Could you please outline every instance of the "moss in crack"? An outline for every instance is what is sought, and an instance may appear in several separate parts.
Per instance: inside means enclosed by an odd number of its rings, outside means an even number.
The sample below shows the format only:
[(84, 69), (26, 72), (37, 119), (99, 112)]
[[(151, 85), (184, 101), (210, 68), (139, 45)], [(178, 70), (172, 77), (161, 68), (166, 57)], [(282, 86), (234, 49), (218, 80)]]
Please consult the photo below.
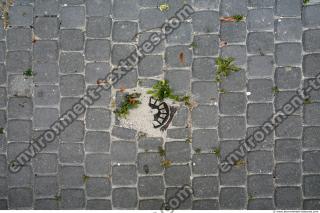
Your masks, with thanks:
[(171, 166), (172, 162), (173, 161), (168, 160), (164, 160), (162, 161), (161, 162), (161, 166), (164, 168), (169, 168)]
[(195, 151), (197, 154), (201, 153), (201, 149), (200, 148), (196, 148)]
[(89, 176), (85, 175), (84, 174), (82, 178), (84, 183), (86, 184), (87, 182), (90, 178)]
[(306, 98), (305, 100), (304, 98), (304, 102), (305, 106), (307, 104), (312, 104), (312, 100), (310, 98)]
[(240, 68), (235, 65), (234, 64), (234, 58), (230, 57), (222, 58), (224, 57), (218, 57), (216, 60), (216, 65), (217, 67), (215, 81), (218, 82), (222, 82), (222, 79), (228, 77), (232, 72), (236, 72), (240, 71)]
[(309, 1), (311, 0), (303, 0), (303, 4), (305, 5), (311, 2)]
[(192, 42), (190, 45), (191, 49), (192, 47), (193, 49), (198, 47), (197, 43), (196, 42)]
[(275, 87), (272, 87), (272, 93), (275, 94), (276, 94), (280, 92), (277, 86), (273, 86)]
[(4, 128), (0, 128), (0, 134), (4, 134)]
[(217, 157), (221, 157), (221, 149), (217, 147), (212, 150), (213, 154)]
[(121, 104), (119, 108), (114, 111), (114, 112), (118, 117), (125, 118), (129, 115), (129, 110), (137, 108), (141, 103), (138, 99), (141, 95), (140, 93), (134, 93), (126, 95), (125, 94), (124, 100)]
[(166, 155), (166, 151), (160, 146), (158, 148), (159, 155), (162, 157)]
[(30, 69), (28, 69), (25, 71), (23, 73), (24, 76), (29, 77), (33, 76), (33, 72), (32, 69), (28, 68)]

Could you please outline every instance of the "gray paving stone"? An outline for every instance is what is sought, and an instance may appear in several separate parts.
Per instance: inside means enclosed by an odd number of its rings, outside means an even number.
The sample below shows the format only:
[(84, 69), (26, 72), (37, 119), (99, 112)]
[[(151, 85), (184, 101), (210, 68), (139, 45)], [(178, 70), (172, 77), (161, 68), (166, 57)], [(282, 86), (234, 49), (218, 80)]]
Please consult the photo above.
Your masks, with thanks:
[(48, 39), (57, 38), (58, 34), (58, 18), (54, 17), (36, 17), (34, 20), (34, 32), (39, 38), (44, 39)]
[(314, 29), (310, 29), (312, 30), (308, 30), (304, 31), (303, 36), (303, 43), (304, 51), (309, 52), (315, 52), (320, 50), (320, 46), (317, 41), (319, 40), (320, 36), (320, 30)]
[[(59, 64), (60, 66), (60, 72), (67, 74), (70, 73), (83, 73), (84, 69), (84, 58), (82, 54), (81, 53), (73, 52), (64, 52), (60, 54)], [(69, 39), (68, 41), (70, 41)]]
[(102, 38), (109, 37), (111, 33), (112, 21), (112, 19), (107, 17), (89, 17), (87, 18), (86, 27), (86, 36), (94, 38)]
[(272, 175), (251, 175), (249, 176), (248, 177), (248, 194), (254, 197), (263, 197), (272, 196), (273, 194), (274, 188), (273, 183), (273, 179)]
[(108, 63), (102, 62), (96, 62), (94, 63), (87, 63), (86, 65), (85, 74), (85, 78), (86, 82), (92, 84), (96, 84), (97, 80), (100, 79), (104, 79), (111, 70), (111, 69)]
[(140, 153), (139, 152), (137, 161), (138, 169), (139, 174), (146, 174), (145, 169), (147, 166), (148, 170), (148, 174), (158, 174), (162, 172), (163, 170), (163, 168), (161, 166), (161, 155), (160, 157), (159, 153), (152, 153), (148, 152), (150, 153)]
[(138, 66), (139, 76), (143, 76), (147, 77), (160, 75), (162, 73), (163, 61), (162, 56), (158, 55), (151, 55), (145, 57)]
[[(313, 90), (309, 93), (310, 99), (310, 100), (315, 101), (316, 101), (320, 100), (320, 98), (318, 90)], [(312, 81), (313, 83), (315, 79), (305, 79), (303, 82), (303, 88), (308, 88), (310, 85), (312, 88)]]
[(84, 92), (84, 79), (82, 75), (76, 74), (72, 74), (68, 75), (64, 75), (60, 77), (60, 87), (61, 95), (64, 96), (73, 96), (82, 95)]
[(246, 184), (246, 176), (247, 176), (245, 167), (233, 167), (232, 170), (226, 173), (220, 173), (220, 185), (231, 186), (241, 186)]
[(0, 164), (0, 176), (5, 176), (7, 172), (7, 159), (5, 155), (0, 155), (0, 161), (1, 159)]
[(192, 182), (193, 190), (193, 195), (196, 197), (204, 198), (209, 197), (216, 197), (219, 195), (218, 178), (216, 177), (195, 177), (197, 178), (193, 178)]
[(229, 45), (225, 47), (224, 47), (221, 52), (221, 56), (224, 57), (230, 57), (234, 58), (234, 64), (240, 66), (245, 64), (247, 60), (246, 51), (246, 47), (242, 45)]
[(163, 205), (164, 201), (160, 199), (146, 199), (142, 200), (143, 199), (139, 200), (139, 210), (148, 210), (161, 209), (162, 205)]
[(5, 55), (6, 49), (5, 42), (0, 42), (0, 61), (3, 62), (5, 61)]
[(304, 105), (303, 119), (305, 124), (310, 125), (319, 125), (319, 119), (317, 119), (319, 115), (319, 111), (316, 109), (319, 109), (319, 103), (314, 103), (310, 104)]
[(319, 173), (320, 169), (319, 168), (319, 163), (317, 159), (319, 159), (320, 153), (319, 151), (308, 151), (303, 153), (303, 171), (306, 172), (315, 173)]
[(57, 158), (58, 158), (57, 154), (41, 153), (40, 153), (33, 159), (32, 163), (33, 163), (34, 172), (38, 174), (45, 173), (56, 173), (57, 171), (57, 166), (58, 162)]
[(31, 50), (32, 43), (30, 42), (32, 39), (32, 33), (30, 28), (12, 28), (7, 30), (7, 48), (9, 51), (12, 50)]
[(194, 55), (199, 56), (214, 56), (218, 54), (219, 44), (219, 37), (216, 35), (195, 35), (194, 38), (193, 42), (195, 45), (194, 49), (193, 47)]
[(67, 188), (73, 188), (80, 187), (84, 185), (83, 177), (85, 173), (84, 172), (84, 168), (81, 166), (61, 166), (59, 169), (59, 183), (62, 187)]
[(121, 163), (128, 162), (132, 162), (136, 160), (136, 152), (137, 154), (136, 146), (135, 142), (121, 141), (114, 141), (111, 145), (111, 151), (112, 159), (114, 162)]
[(164, 144), (163, 138), (159, 137), (141, 137), (143, 138), (138, 138), (138, 145), (140, 149), (142, 149), (150, 151), (150, 150), (154, 151), (158, 151), (158, 147), (161, 146), (162, 148), (163, 142)]
[(82, 30), (72, 29), (66, 29), (60, 31), (60, 36), (59, 38), (60, 42), (60, 46), (62, 50), (69, 51), (79, 51), (83, 49), (84, 41), (84, 33)]
[(35, 178), (35, 184), (34, 182), (35, 187), (34, 192), (35, 190), (35, 196), (39, 197), (44, 196), (42, 197), (49, 196), (54, 196), (58, 194), (58, 185), (57, 178), (54, 176), (38, 176), (36, 177)]
[(272, 104), (266, 103), (265, 104), (259, 103), (252, 103), (247, 105), (247, 123), (250, 125), (261, 125), (265, 122), (269, 120), (268, 119), (273, 113), (273, 108)]
[(262, 8), (264, 9), (257, 9), (249, 10), (247, 18), (247, 22), (248, 28), (249, 31), (273, 30), (274, 26), (273, 17), (273, 9), (268, 9)]
[(283, 19), (279, 19), (275, 21), (275, 36), (277, 40), (284, 41), (292, 41), (301, 40), (302, 34), (302, 23), (300, 19), (285, 18)]
[(243, 93), (236, 93), (228, 92), (224, 94), (222, 94), (220, 95), (219, 100), (219, 112), (223, 114), (232, 115), (242, 114), (245, 112), (246, 108), (246, 95)]
[(295, 161), (301, 159), (300, 154), (301, 147), (301, 143), (299, 140), (295, 139), (279, 139), (275, 141), (275, 159), (278, 161)]
[(98, 131), (88, 131), (86, 132), (85, 141), (85, 150), (89, 152), (108, 152), (110, 147), (110, 134), (106, 132)]
[(96, 153), (98, 154), (87, 154), (85, 159), (86, 173), (89, 175), (109, 175), (111, 170), (111, 155), (107, 154), (100, 154)]
[(58, 45), (56, 41), (48, 41), (40, 40), (42, 41), (37, 41), (33, 46), (33, 60), (36, 62), (41, 63), (54, 62), (58, 60)]
[(1, 97), (0, 102), (0, 106), (1, 108), (6, 107), (7, 103), (7, 91), (5, 87), (0, 87), (0, 99)]
[(119, 89), (123, 88), (124, 87), (128, 89), (133, 88), (137, 86), (138, 78), (138, 73), (136, 69), (131, 69), (133, 70), (128, 71), (118, 82), (114, 84), (114, 88)]
[(197, 8), (203, 10), (217, 10), (219, 7), (219, 1), (217, 0), (195, 0), (194, 5)]
[(169, 70), (165, 72), (165, 78), (170, 84), (170, 86), (174, 92), (174, 94), (181, 95), (185, 95), (189, 92), (190, 88), (190, 84), (188, 83), (190, 80), (190, 70)]
[(33, 194), (32, 189), (28, 188), (11, 188), (8, 193), (8, 199), (10, 200), (9, 204), (9, 208), (12, 209), (24, 208), (28, 208), (32, 207), (33, 199)]
[(28, 148), (29, 144), (24, 142), (15, 142), (13, 143), (8, 143), (7, 152), (7, 161), (6, 161), (4, 166), (5, 166), (4, 174), (6, 174), (8, 170), (7, 168), (8, 168), (7, 162), (9, 163), (13, 160), (23, 151)]
[(136, 130), (126, 128), (122, 127), (114, 126), (112, 129), (112, 135), (118, 138), (128, 140), (134, 140), (137, 132)]
[(301, 176), (302, 172), (301, 169), (301, 165), (298, 163), (277, 163), (275, 169), (275, 183), (283, 185), (293, 185), (300, 184), (301, 182)]
[(304, 27), (318, 27), (320, 22), (320, 18), (314, 14), (317, 14), (320, 8), (320, 5), (311, 5), (309, 6), (304, 6), (302, 9), (302, 20)]
[(301, 14), (301, 1), (297, 0), (289, 1), (291, 0), (280, 0), (276, 2), (276, 14), (280, 16), (300, 16)]
[(213, 129), (197, 129), (193, 131), (192, 138), (192, 144), (193, 150), (199, 149), (204, 150), (211, 150), (218, 145), (218, 139), (217, 130)]
[(299, 68), (295, 68), (295, 67), (290, 69), (282, 68), (277, 68), (275, 74), (275, 82), (276, 86), (280, 89), (294, 89), (299, 88), (300, 84), (301, 76), (301, 69)]
[(180, 107), (177, 111), (177, 112), (172, 121), (172, 125), (175, 126), (185, 126), (187, 125), (188, 115), (188, 109), (184, 106)]
[(193, 161), (192, 168), (192, 172), (195, 174), (203, 174), (201, 175), (216, 174), (218, 171), (218, 161), (216, 156), (210, 153), (211, 154), (194, 154), (192, 158), (192, 163)]
[[(274, 140), (273, 134), (270, 134), (265, 137), (265, 138), (262, 142), (257, 144), (256, 148), (252, 150), (271, 150), (273, 148)], [(254, 132), (263, 127), (249, 127), (251, 128), (247, 128), (247, 133), (246, 137), (249, 138), (247, 137), (253, 136)]]
[(10, 75), (8, 81), (8, 94), (12, 96), (31, 97), (32, 95), (32, 83), (33, 83), (31, 78), (25, 78), (24, 76), (20, 75)]
[(122, 185), (120, 186), (129, 185), (133, 185), (137, 183), (137, 169), (135, 165), (119, 165), (121, 166), (116, 165), (112, 167), (112, 176), (113, 178), (112, 183), (115, 185)]
[(86, 1), (86, 7), (87, 11), (86, 11), (88, 16), (106, 16), (110, 15), (111, 5), (111, 0), (94, 0), (90, 1)]
[(86, 182), (86, 184), (87, 196), (96, 197), (103, 197), (110, 196), (111, 192), (111, 184), (109, 179), (104, 177), (98, 178), (93, 177), (89, 177), (89, 178)]
[(273, 156), (272, 152), (268, 151), (256, 151), (252, 152), (249, 152), (247, 158), (248, 156), (247, 162), (248, 160), (248, 168), (247, 166), (249, 172), (254, 173), (260, 174), (263, 173), (268, 173), (272, 172), (273, 166)]
[(269, 7), (274, 7), (275, 3), (275, 0), (249, 0), (248, 5), (250, 7), (264, 8)]
[[(32, 67), (31, 59), (31, 55), (29, 51), (10, 51), (7, 53), (6, 60), (6, 70), (8, 74), (11, 73), (17, 73), (22, 74), (27, 69)], [(1, 55), (0, 57), (1, 59)]]
[[(141, 46), (142, 46), (144, 42), (151, 40), (152, 37), (154, 40), (155, 35), (159, 35), (159, 32), (139, 32), (138, 41), (138, 45)], [(165, 46), (164, 42), (162, 42), (156, 41), (157, 44), (151, 52), (152, 53), (157, 54), (162, 53), (163, 50), (164, 52)]]
[(139, 9), (138, 4), (139, 4), (138, 0), (121, 0), (113, 2), (113, 7), (112, 11), (114, 16), (116, 19), (125, 20), (138, 19), (139, 13)]
[(7, 76), (7, 72), (3, 64), (0, 64), (0, 84), (2, 84), (6, 83)]
[(116, 42), (130, 42), (134, 41), (138, 30), (138, 25), (136, 22), (126, 21), (118, 21), (113, 23), (112, 40)]
[[(190, 23), (182, 22), (179, 28), (175, 29), (171, 34), (167, 36), (167, 40), (168, 44), (191, 44), (192, 40), (192, 26)], [(210, 39), (208, 38), (202, 38), (202, 40), (198, 40), (197, 38), (198, 45), (201, 46), (201, 42), (205, 42), (206, 39)]]
[(244, 42), (246, 39), (246, 23), (244, 22), (221, 22), (221, 29), (220, 36), (221, 34), (221, 39), (228, 42), (228, 43), (239, 42)]
[(261, 54), (261, 55), (274, 52), (274, 34), (271, 32), (252, 32), (248, 34), (247, 43), (248, 53), (255, 54)]
[(272, 80), (266, 79), (252, 79), (248, 80), (248, 91), (252, 93), (248, 96), (248, 100), (253, 101), (261, 101), (265, 102), (268, 101), (272, 101), (273, 96), (272, 91), (273, 84)]
[(66, 129), (61, 135), (60, 137), (63, 142), (79, 142), (83, 140), (84, 138), (84, 122), (82, 121), (75, 121), (70, 125), (66, 128)]
[(271, 198), (260, 198), (256, 199), (248, 200), (248, 210), (269, 210), (274, 209), (273, 199)]
[(8, 189), (7, 178), (0, 178), (0, 185), (1, 189), (0, 196), (2, 197), (6, 197), (8, 193)]
[[(55, 137), (57, 138), (53, 141), (49, 143), (47, 143), (47, 145), (44, 150), (41, 151), (44, 153), (51, 153), (56, 152), (58, 151), (59, 143), (59, 137)], [(32, 136), (32, 140), (36, 140), (41, 136), (44, 134), (45, 130), (34, 130)]]
[[(112, 64), (117, 66), (118, 65), (120, 60), (126, 59), (132, 53), (135, 51), (135, 46), (130, 44), (116, 44), (112, 46), (111, 56), (111, 60)], [(147, 59), (145, 57), (144, 60), (141, 61), (140, 64)], [(159, 68), (156, 68), (157, 72)], [(153, 66), (156, 66), (154, 63)], [(148, 63), (150, 63), (149, 61)]]
[[(198, 11), (200, 12), (195, 12), (192, 16), (193, 31), (197, 32), (210, 33), (219, 31), (219, 14), (218, 12), (210, 11)], [(208, 19), (212, 21), (209, 22), (207, 21)]]
[(147, 176), (143, 177), (139, 177), (138, 187), (139, 193), (140, 196), (145, 197), (151, 197), (162, 196), (164, 193), (164, 184), (163, 177), (161, 176)]
[(85, 205), (85, 194), (83, 189), (62, 189), (61, 192), (61, 202), (60, 204), (62, 209), (83, 209), (83, 208)]
[(319, 196), (319, 190), (320, 186), (319, 184), (320, 176), (318, 175), (307, 175), (303, 176), (303, 192), (304, 196), (309, 197), (314, 197)]
[(247, 13), (247, 1), (243, 0), (238, 1), (236, 0), (222, 0), (220, 5), (221, 9), (220, 13), (225, 16), (230, 16), (239, 14), (242, 15), (246, 15)]
[[(64, 28), (80, 28), (85, 26), (85, 7), (71, 6), (69, 7), (62, 7), (60, 13), (61, 27)], [(88, 7), (88, 14), (90, 13), (90, 9)]]
[[(178, 197), (177, 193), (178, 194), (181, 190), (181, 187), (171, 187), (166, 189), (165, 198), (167, 204), (173, 197)], [(182, 210), (190, 210), (192, 207), (192, 200), (190, 195), (186, 200), (184, 197), (183, 202), (179, 202), (177, 209)]]
[(272, 56), (249, 56), (248, 59), (248, 73), (249, 77), (270, 77), (272, 76), (273, 68), (274, 61)]
[(36, 15), (57, 15), (59, 10), (59, 4), (58, 0), (49, 1), (47, 0), (35, 0), (34, 9), (35, 16)]
[(82, 163), (84, 159), (84, 151), (83, 146), (82, 144), (74, 143), (62, 143), (64, 144), (60, 144), (59, 151), (59, 158), (60, 162), (65, 163)]
[(211, 58), (195, 58), (192, 65), (192, 77), (202, 80), (214, 79), (216, 67), (215, 64), (215, 60)]
[(33, 70), (34, 74), (34, 82), (37, 83), (57, 83), (59, 79), (58, 75), (59, 69), (58, 64), (56, 63), (45, 63), (41, 64), (34, 64)]
[(224, 187), (226, 188), (221, 188), (220, 193), (219, 199), (220, 201), (220, 209), (244, 209), (246, 205), (247, 200), (246, 199), (246, 194), (244, 188), (236, 187)]
[(319, 73), (316, 71), (318, 66), (320, 65), (320, 60), (319, 62), (320, 56), (320, 54), (316, 53), (312, 54), (310, 54), (304, 55), (303, 60), (302, 68), (304, 76), (307, 77), (314, 77)]
[(175, 162), (179, 163), (184, 162), (189, 162), (190, 160), (190, 153), (191, 151), (190, 146), (188, 143), (182, 142), (169, 142), (171, 143), (166, 143), (165, 146), (166, 153), (165, 154), (166, 158), (170, 159), (171, 161), (175, 163)]
[(303, 203), (303, 209), (310, 210), (314, 209), (318, 209), (319, 207), (319, 203), (320, 203), (319, 199), (305, 199)]
[[(194, 81), (196, 82), (192, 82), (192, 91), (194, 99), (194, 101), (195, 101), (200, 104), (208, 104), (212, 103), (212, 101), (216, 100), (218, 96), (217, 87), (217, 85), (211, 81), (210, 82), (200, 81)], [(206, 92), (208, 91), (212, 91), (210, 93)]]
[(208, 199), (202, 199), (198, 200), (194, 200), (193, 202), (192, 209), (195, 210), (215, 210), (219, 209), (219, 207), (218, 200)]
[(30, 166), (25, 166), (17, 173), (9, 173), (7, 180), (8, 186), (11, 187), (29, 187), (33, 185), (33, 177), (34, 175)]
[(9, 25), (12, 26), (28, 26), (32, 25), (33, 19), (33, 8), (30, 6), (14, 6), (10, 8), (9, 15), (10, 19), (9, 20)]
[(277, 209), (300, 209), (301, 207), (301, 188), (299, 187), (279, 187), (275, 188), (275, 196), (274, 194), (275, 205)]
[(204, 128), (217, 127), (218, 121), (218, 110), (216, 106), (200, 105), (192, 110), (192, 115), (191, 113), (192, 119), (192, 126), (196, 128)]
[[(117, 188), (112, 191), (112, 201), (113, 207), (121, 209), (132, 209), (136, 208), (137, 204), (138, 204), (137, 191), (135, 188)], [(122, 198), (126, 197), (126, 199), (124, 199)]]
[(245, 124), (245, 117), (239, 116), (223, 116), (225, 117), (221, 117), (219, 123), (218, 127), (219, 137), (222, 138), (226, 139), (239, 138), (244, 138), (246, 133)]
[(239, 72), (231, 73), (233, 74), (227, 77), (229, 78), (224, 79), (223, 82), (220, 83), (221, 88), (225, 89), (227, 91), (243, 91), (246, 86), (246, 74), (244, 70), (240, 70)]
[(290, 116), (280, 125), (277, 127), (276, 132), (276, 136), (279, 137), (300, 137), (302, 134), (302, 124), (301, 126), (302, 120), (300, 116)]
[[(161, 27), (165, 20), (165, 14), (160, 11), (159, 9), (155, 8), (150, 8), (146, 9), (142, 9), (140, 10), (139, 19), (139, 26), (141, 30), (147, 30), (153, 28)], [(129, 12), (128, 14), (130, 14)]]
[[(275, 110), (280, 110), (285, 104), (289, 102), (291, 98), (295, 96), (297, 93), (294, 91), (282, 91), (278, 92), (275, 96), (275, 101), (274, 99), (275, 106)], [(294, 113), (299, 114), (300, 114), (301, 109), (299, 109)]]
[(55, 210), (59, 209), (58, 207), (59, 203), (54, 199), (50, 198), (46, 198), (44, 199), (36, 199), (34, 205), (34, 209), (37, 210)]
[[(111, 101), (111, 91), (109, 90), (104, 90), (99, 93), (100, 95), (100, 99), (96, 101), (92, 104), (92, 107), (108, 107)], [(96, 85), (89, 85), (91, 86), (87, 86), (87, 91), (89, 90), (96, 89)]]
[(60, 4), (64, 4), (75, 5), (79, 5), (84, 4), (85, 0), (60, 0)]
[[(165, 55), (165, 60), (168, 67), (188, 67), (191, 65), (192, 61), (192, 54), (191, 49), (187, 46), (180, 45), (176, 46), (171, 46), (166, 48)], [(183, 56), (183, 60), (181, 60), (181, 56)]]
[[(167, 186), (182, 186), (186, 184), (190, 184), (190, 178), (191, 172), (189, 166), (179, 165), (175, 166), (172, 166), (166, 169), (165, 172), (164, 176), (165, 178), (165, 182)], [(179, 176), (175, 175), (177, 174), (181, 174)]]
[(9, 121), (8, 122), (8, 130), (7, 134), (8, 140), (13, 141), (29, 141), (31, 138), (32, 126), (32, 122), (29, 120), (11, 120)]
[(35, 105), (55, 105), (59, 103), (60, 97), (60, 91), (58, 86), (48, 85), (40, 85), (34, 89), (34, 101)]
[(302, 49), (301, 44), (297, 43), (283, 43), (281, 44), (276, 44), (275, 55), (275, 57), (277, 65), (282, 66), (288, 66), (297, 65), (301, 64), (302, 57), (300, 53), (301, 53)]
[(87, 200), (87, 202), (86, 209), (91, 210), (111, 210), (112, 208), (110, 200), (100, 199), (93, 199), (91, 200)]
[(53, 108), (36, 108), (34, 111), (34, 124), (33, 124), (36, 129), (47, 129), (58, 119), (59, 115), (59, 113), (57, 109)]
[(168, 129), (167, 132), (167, 136), (168, 138), (177, 139), (187, 139), (189, 136), (189, 129), (185, 128), (176, 128), (172, 129)]
[(219, 145), (221, 158), (224, 159), (229, 155), (229, 153), (233, 152), (233, 150), (237, 149), (239, 147), (240, 141), (236, 140), (221, 140)]
[[(167, 10), (165, 14), (168, 19), (169, 19), (175, 15), (176, 11), (180, 10), (185, 4), (192, 5), (192, 1), (190, 0), (182, 1), (168, 0), (167, 2), (170, 6), (168, 12)], [(158, 6), (159, 4), (161, 2), (158, 2)]]
[(318, 138), (320, 137), (320, 127), (312, 126), (308, 127), (303, 127), (303, 147), (306, 148), (318, 148), (320, 145), (318, 142)]
[(87, 39), (86, 42), (85, 46), (86, 58), (87, 60), (102, 61), (108, 60), (110, 56), (110, 51), (111, 47), (110, 42), (109, 40), (101, 39)]
[(6, 111), (4, 110), (0, 110), (0, 124), (1, 126), (5, 126), (7, 122), (7, 120)]

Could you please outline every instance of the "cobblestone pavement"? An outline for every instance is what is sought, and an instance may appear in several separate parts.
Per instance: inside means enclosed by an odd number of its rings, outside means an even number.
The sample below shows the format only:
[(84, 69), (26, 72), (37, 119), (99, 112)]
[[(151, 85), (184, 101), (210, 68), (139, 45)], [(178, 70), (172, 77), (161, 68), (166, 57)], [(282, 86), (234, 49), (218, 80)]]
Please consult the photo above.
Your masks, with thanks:
[[(17, 0), (9, 13), (9, 30), (0, 30), (0, 126), (5, 131), (0, 137), (3, 148), (0, 152), (0, 209), (159, 209), (184, 183), (192, 186), (194, 194), (180, 205), (180, 209), (320, 209), (320, 94), (312, 93), (311, 104), (305, 105), (282, 125), (257, 148), (248, 154), (244, 163), (228, 173), (221, 173), (218, 168), (219, 160), (212, 152), (213, 147), (220, 147), (222, 157), (238, 145), (239, 141), (254, 131), (270, 115), (291, 97), (298, 88), (302, 88), (307, 78), (313, 78), (320, 70), (320, 0), (311, 0), (306, 6), (299, 0), (166, 0), (171, 9), (163, 14), (157, 7), (162, 0)], [(29, 145), (31, 140), (42, 133), (56, 119), (85, 94), (85, 90), (96, 85), (96, 80), (106, 75), (117, 63), (148, 36), (151, 32), (144, 32), (134, 39), (135, 33), (157, 27), (185, 3), (192, 5), (196, 12), (192, 17), (192, 21), (187, 21), (149, 56), (115, 88), (104, 93), (103, 98), (91, 107), (56, 140), (17, 174), (9, 173), (7, 167), (17, 154)], [(156, 77), (168, 79), (177, 93), (190, 93), (200, 105), (192, 111), (192, 129), (186, 128), (188, 111), (182, 106), (167, 133), (167, 138), (139, 138), (136, 131), (117, 126), (114, 115), (111, 111), (111, 100), (121, 86), (132, 88), (138, 85), (150, 85)], [(220, 86), (227, 93), (219, 93), (217, 85), (214, 81), (215, 59), (219, 56), (232, 56), (243, 70), (229, 76)], [(159, 145), (166, 149), (166, 158), (174, 162), (171, 167), (164, 169), (160, 166)], [(246, 16), (246, 20), (236, 23), (219, 21), (219, 16), (230, 16), (238, 14)], [(186, 56), (184, 65), (177, 63), (177, 54), (183, 50)], [(31, 67), (35, 75), (26, 79), (22, 74)], [(229, 43), (225, 48), (219, 48), (219, 38)], [(192, 136), (192, 144), (185, 143), (190, 132)], [(271, 92), (275, 86), (280, 90), (275, 95)], [(33, 43), (33, 32), (37, 41)], [(145, 165), (150, 169), (147, 175)]]

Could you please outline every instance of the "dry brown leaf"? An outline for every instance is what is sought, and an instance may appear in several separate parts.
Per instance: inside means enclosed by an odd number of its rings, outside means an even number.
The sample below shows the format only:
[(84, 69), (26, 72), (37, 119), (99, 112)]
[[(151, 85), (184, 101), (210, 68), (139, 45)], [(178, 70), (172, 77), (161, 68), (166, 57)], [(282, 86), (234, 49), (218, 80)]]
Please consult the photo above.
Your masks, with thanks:
[(122, 86), (122, 88), (121, 86), (119, 92), (122, 93), (124, 93), (126, 89), (126, 88)]
[(182, 64), (186, 63), (185, 62), (185, 57), (183, 52), (180, 52), (179, 55), (179, 62)]
[(222, 16), (224, 17), (220, 17), (221, 22), (222, 21), (229, 22), (236, 22), (236, 19), (234, 17), (228, 16)]
[(227, 46), (227, 42), (222, 40), (221, 40), (219, 44), (219, 47), (222, 48), (226, 46)]

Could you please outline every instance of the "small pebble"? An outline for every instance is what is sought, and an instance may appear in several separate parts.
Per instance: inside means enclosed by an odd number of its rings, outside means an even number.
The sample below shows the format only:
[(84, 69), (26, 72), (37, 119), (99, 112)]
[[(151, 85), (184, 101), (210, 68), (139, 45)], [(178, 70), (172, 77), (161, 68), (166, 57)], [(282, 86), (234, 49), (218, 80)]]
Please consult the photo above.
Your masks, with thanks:
[(251, 94), (251, 92), (246, 92), (247, 96), (250, 96)]

